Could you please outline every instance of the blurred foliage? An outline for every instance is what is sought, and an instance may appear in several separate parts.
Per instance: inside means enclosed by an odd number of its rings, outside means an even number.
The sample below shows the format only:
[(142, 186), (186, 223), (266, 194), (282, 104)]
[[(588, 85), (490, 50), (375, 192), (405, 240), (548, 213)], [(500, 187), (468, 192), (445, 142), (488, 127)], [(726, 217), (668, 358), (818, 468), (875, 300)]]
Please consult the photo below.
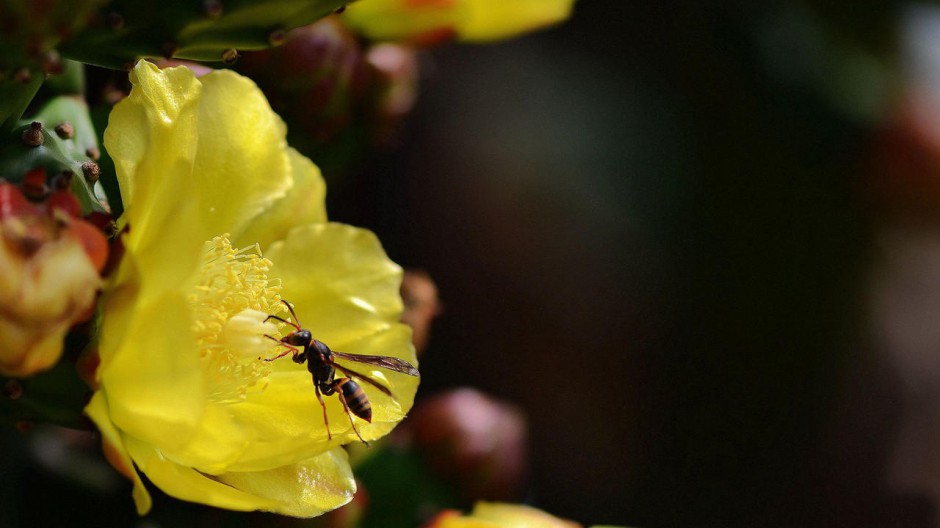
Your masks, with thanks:
[(0, 423), (7, 427), (13, 425), (27, 431), (34, 423), (50, 423), (77, 429), (88, 429), (87, 422), (82, 412), (90, 392), (89, 388), (76, 372), (74, 363), (63, 361), (50, 370), (33, 376), (27, 379), (0, 378), (0, 385), (2, 392), (0, 399)]
[(383, 452), (366, 460), (356, 468), (356, 474), (366, 491), (368, 504), (360, 528), (412, 528), (420, 526), (441, 509), (457, 507), (461, 505), (456, 497), (456, 493), (437, 476), (430, 472), (420, 453), (412, 449), (404, 449), (386, 448)]

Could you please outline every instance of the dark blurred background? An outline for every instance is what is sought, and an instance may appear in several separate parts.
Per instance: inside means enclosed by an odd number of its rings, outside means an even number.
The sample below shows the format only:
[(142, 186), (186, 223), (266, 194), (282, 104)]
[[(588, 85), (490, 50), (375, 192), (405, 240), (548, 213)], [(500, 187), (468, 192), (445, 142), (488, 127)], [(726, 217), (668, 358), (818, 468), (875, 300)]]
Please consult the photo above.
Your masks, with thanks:
[[(406, 266), (424, 268), (436, 280), (444, 306), (422, 364), (424, 395), (467, 384), (524, 407), (531, 428), (532, 480), (529, 501), (553, 513), (584, 522), (655, 526), (935, 526), (940, 454), (929, 433), (937, 398), (912, 395), (894, 356), (908, 354), (910, 370), (923, 373), (940, 348), (937, 274), (937, 225), (936, 148), (908, 118), (930, 113), (909, 103), (919, 74), (929, 80), (931, 67), (910, 57), (940, 44), (940, 26), (924, 23), (934, 11), (902, 2), (694, 1), (638, 2), (580, 0), (571, 21), (552, 30), (498, 45), (447, 47), (425, 56), (426, 80), (400, 149), (383, 156), (330, 192), (334, 218), (375, 228), (394, 259)], [(906, 470), (897, 463), (901, 431), (911, 426), (917, 439)], [(906, 426), (910, 409), (918, 408), (919, 424)]]

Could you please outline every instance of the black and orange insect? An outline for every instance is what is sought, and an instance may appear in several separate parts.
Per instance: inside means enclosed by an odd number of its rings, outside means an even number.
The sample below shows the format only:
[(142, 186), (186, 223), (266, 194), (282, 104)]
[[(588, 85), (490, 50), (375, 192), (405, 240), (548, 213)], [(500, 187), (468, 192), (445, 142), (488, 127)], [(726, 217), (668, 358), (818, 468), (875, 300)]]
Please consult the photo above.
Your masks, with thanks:
[[(289, 325), (296, 330), (281, 338), (265, 335), (287, 349), (284, 352), (264, 361), (273, 361), (291, 353), (293, 362), (300, 364), (307, 363), (307, 369), (311, 373), (316, 394), (323, 411), (323, 417), (327, 430), (328, 438), (332, 439), (325, 405), (322, 395), (329, 396), (336, 393), (350, 421), (353, 430), (362, 442), (368, 444), (362, 437), (354, 425), (353, 415), (371, 423), (372, 413), (371, 403), (362, 388), (353, 378), (358, 379), (371, 385), (390, 397), (394, 398), (390, 390), (371, 378), (348, 367), (337, 364), (336, 359), (362, 363), (413, 376), (419, 376), (418, 370), (408, 362), (395, 357), (351, 354), (331, 350), (326, 344), (314, 338), (309, 330), (302, 328), (291, 304), (286, 301), (282, 301), (289, 310), (293, 323), (275, 315), (269, 315), (264, 322), (273, 319)], [(336, 369), (348, 376), (336, 378)]]

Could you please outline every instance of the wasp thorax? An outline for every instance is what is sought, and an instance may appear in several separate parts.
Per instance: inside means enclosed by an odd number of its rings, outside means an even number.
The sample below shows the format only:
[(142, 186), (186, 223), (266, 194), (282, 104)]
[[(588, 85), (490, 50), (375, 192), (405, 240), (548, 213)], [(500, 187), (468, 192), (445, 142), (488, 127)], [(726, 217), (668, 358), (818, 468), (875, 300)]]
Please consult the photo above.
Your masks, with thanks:
[(326, 357), (330, 357), (332, 352), (326, 344), (321, 341), (317, 340), (313, 340), (313, 344), (320, 354)]
[(238, 401), (244, 399), (250, 392), (263, 390), (271, 365), (258, 360), (258, 356), (269, 355), (275, 344), (263, 336), (277, 333), (277, 327), (271, 322), (264, 322), (267, 315), (280, 304), (279, 284), (268, 280), (267, 275), (272, 263), (263, 257), (257, 245), (243, 249), (233, 248), (226, 234), (206, 243), (199, 281), (190, 299), (194, 314), (194, 328), (210, 397), (218, 401)]

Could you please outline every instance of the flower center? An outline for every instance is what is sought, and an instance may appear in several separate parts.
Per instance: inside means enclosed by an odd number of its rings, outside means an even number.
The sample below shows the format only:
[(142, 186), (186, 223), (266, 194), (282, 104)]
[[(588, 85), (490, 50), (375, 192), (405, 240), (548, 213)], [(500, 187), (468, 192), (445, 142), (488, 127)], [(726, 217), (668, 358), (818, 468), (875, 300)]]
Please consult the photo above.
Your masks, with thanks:
[(279, 334), (274, 323), (264, 321), (267, 315), (280, 312), (280, 284), (266, 277), (272, 263), (263, 257), (257, 245), (242, 249), (233, 248), (227, 234), (206, 242), (198, 285), (189, 297), (195, 316), (194, 326), (210, 398), (220, 402), (233, 402), (245, 399), (249, 392), (264, 390), (271, 365), (258, 358), (269, 355), (275, 343), (263, 336)]

